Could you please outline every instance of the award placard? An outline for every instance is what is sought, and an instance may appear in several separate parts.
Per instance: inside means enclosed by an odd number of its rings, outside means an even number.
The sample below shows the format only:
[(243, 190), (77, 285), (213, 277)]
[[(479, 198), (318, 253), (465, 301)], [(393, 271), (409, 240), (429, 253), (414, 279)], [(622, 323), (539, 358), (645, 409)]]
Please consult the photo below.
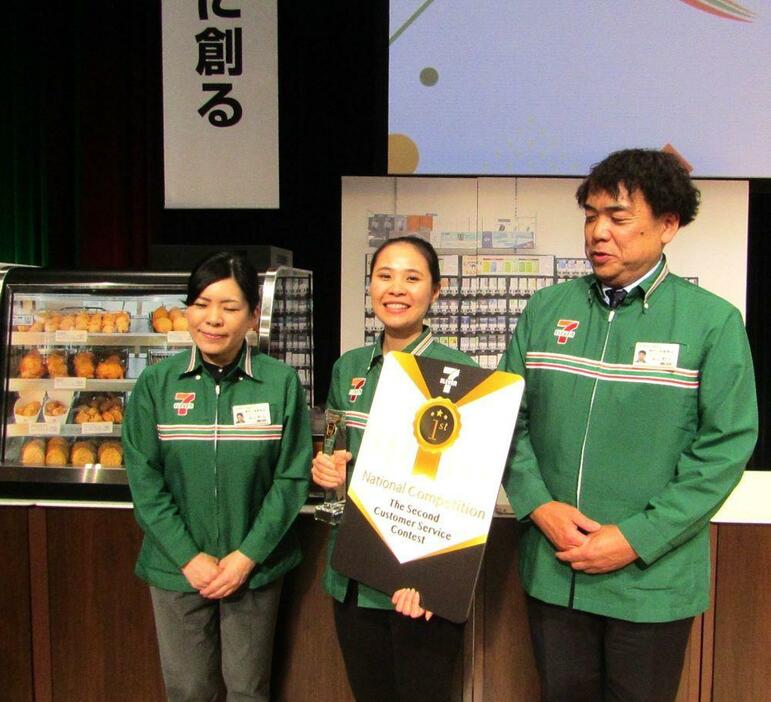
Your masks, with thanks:
[(348, 491), (348, 499), (331, 561), (334, 568), (349, 577), (389, 594), (405, 586), (419, 589), (424, 607), (452, 621), (463, 621), (467, 618), (525, 383), (521, 376), (395, 352), (387, 354)]

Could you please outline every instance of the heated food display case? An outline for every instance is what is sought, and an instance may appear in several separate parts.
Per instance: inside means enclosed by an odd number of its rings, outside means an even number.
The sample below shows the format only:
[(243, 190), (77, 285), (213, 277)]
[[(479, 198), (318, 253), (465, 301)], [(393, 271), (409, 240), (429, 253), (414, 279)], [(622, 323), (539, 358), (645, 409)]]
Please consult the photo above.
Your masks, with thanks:
[[(187, 275), (178, 273), (60, 272), (22, 267), (0, 268), (0, 321), (3, 337), (0, 352), (0, 383), (3, 420), (0, 429), (0, 488), (3, 497), (52, 497), (98, 499), (129, 499), (121, 439), (124, 410), (133, 387), (142, 369), (192, 345), (183, 308)], [(260, 275), (263, 297), (258, 330), (249, 333), (249, 343), (297, 368), (311, 406), (313, 399), (312, 273), (283, 267)]]

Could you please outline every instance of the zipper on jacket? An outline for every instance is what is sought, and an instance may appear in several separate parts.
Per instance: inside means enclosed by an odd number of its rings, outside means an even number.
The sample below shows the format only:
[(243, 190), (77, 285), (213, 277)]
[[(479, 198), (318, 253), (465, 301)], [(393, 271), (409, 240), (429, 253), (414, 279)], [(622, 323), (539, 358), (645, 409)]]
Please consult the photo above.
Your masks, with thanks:
[(215, 384), (215, 403), (214, 426), (214, 439), (213, 443), (214, 453), (214, 487), (215, 509), (215, 541), (219, 547), (219, 514), (218, 491), (218, 469), (217, 462), (218, 430), (218, 418), (220, 391), (220, 385), (217, 381)]
[[(600, 378), (596, 378), (594, 382), (590, 403), (581, 450), (578, 477), (576, 491), (576, 507), (580, 510), (580, 504), (581, 490), (584, 462), (586, 443), (587, 443), (589, 427), (597, 388)], [(615, 310), (610, 310), (608, 318), (608, 323), (604, 342), (601, 354), (600, 363), (604, 362), (604, 359), (606, 351), (612, 322), (615, 316)]]
[[(581, 486), (582, 482), (585, 451), (590, 423), (597, 387), (599, 382), (599, 378), (595, 378), (594, 384), (590, 401), (589, 411), (587, 417), (584, 436), (582, 442), (576, 491), (576, 508), (580, 509)], [(601, 354), (600, 362), (604, 361), (605, 354), (607, 347), (612, 322), (615, 316), (615, 310), (610, 310), (608, 317), (608, 324)], [(567, 607), (573, 609), (575, 591), (576, 577), (576, 573), (572, 571), (568, 603)]]

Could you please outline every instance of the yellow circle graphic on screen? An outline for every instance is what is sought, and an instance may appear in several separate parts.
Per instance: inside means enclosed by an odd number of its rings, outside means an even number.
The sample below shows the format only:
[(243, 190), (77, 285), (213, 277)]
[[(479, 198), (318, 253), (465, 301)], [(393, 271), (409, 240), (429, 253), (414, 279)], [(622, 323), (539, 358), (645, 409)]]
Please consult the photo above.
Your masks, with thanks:
[(390, 134), (388, 138), (388, 173), (395, 174), (407, 174), (416, 172), (419, 161), (419, 153), (418, 148), (414, 141), (404, 134)]

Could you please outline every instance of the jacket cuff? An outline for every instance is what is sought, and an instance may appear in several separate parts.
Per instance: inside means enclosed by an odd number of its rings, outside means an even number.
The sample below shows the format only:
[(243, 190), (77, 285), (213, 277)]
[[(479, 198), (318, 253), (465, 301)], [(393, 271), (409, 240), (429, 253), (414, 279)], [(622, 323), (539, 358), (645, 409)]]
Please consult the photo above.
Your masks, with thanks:
[(671, 546), (658, 532), (648, 519), (644, 511), (619, 522), (618, 526), (624, 536), (640, 558), (647, 566), (671, 550)]
[(184, 566), (193, 558), (202, 551), (194, 543), (181, 543), (174, 546), (174, 548), (170, 550), (170, 554), (177, 567), (181, 569)]
[(529, 517), (530, 513), (538, 507), (551, 501), (554, 499), (544, 484), (530, 486), (526, 491), (512, 491), (513, 495), (506, 492), (515, 516), (520, 522)]
[(248, 537), (239, 545), (238, 550), (253, 561), (255, 562), (255, 565), (262, 563), (269, 554), (264, 553), (264, 549), (262, 549), (257, 545), (252, 545), (252, 540)]

